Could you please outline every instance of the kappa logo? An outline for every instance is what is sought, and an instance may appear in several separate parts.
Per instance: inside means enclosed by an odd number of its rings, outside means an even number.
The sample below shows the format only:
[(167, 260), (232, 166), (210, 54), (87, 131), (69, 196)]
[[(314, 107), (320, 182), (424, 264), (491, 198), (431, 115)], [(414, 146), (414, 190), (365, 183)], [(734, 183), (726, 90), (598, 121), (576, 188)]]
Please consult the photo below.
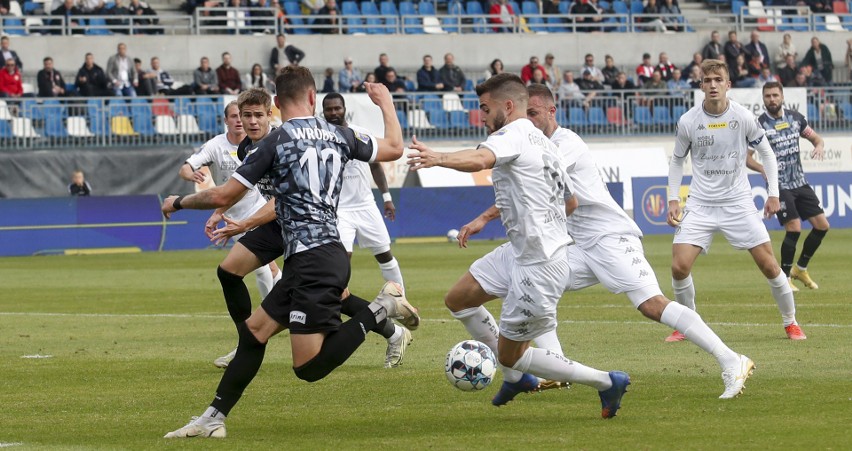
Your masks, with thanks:
[(529, 278), (525, 277), (521, 280), (520, 284), (528, 287), (532, 287), (533, 285)]
[(739, 122), (736, 120), (731, 120), (728, 125), (731, 130), (736, 130), (739, 126)]
[(632, 261), (631, 267), (632, 266), (643, 263), (642, 262), (642, 259), (641, 259), (638, 257), (634, 257)]
[(639, 277), (644, 277), (648, 276), (648, 272), (644, 270), (640, 270), (639, 275)]
[(521, 312), (524, 316), (528, 317), (532, 317), (534, 316), (532, 312), (526, 309), (522, 309)]
[(626, 238), (622, 236), (620, 236), (619, 239), (619, 244), (628, 242), (629, 240)]
[(529, 303), (534, 303), (534, 301), (532, 297), (525, 293), (519, 299), (522, 301)]
[(702, 130), (706, 130), (706, 126), (705, 128), (704, 124), (700, 124), (697, 129), (697, 130), (701, 131)]
[(628, 246), (625, 250), (625, 254), (633, 253), (636, 252), (636, 249), (631, 246)]
[(295, 322), (296, 323), (306, 324), (306, 314), (303, 312), (294, 310), (290, 312), (290, 314), (289, 319), (291, 323)]

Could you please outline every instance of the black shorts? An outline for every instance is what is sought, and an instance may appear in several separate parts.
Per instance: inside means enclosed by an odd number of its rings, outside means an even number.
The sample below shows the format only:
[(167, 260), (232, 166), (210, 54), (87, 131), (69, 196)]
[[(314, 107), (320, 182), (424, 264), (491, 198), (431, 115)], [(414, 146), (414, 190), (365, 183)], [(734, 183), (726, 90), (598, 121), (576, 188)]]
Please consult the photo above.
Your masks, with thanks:
[(819, 200), (811, 186), (806, 184), (806, 185), (790, 190), (780, 189), (780, 209), (776, 214), (781, 226), (792, 220), (800, 218), (806, 220), (824, 213), (820, 205)]
[(341, 294), (348, 285), (350, 276), (350, 264), (346, 250), (340, 242), (334, 242), (294, 254), (285, 261), (282, 271), (282, 278), (273, 288), (269, 295), (262, 301), (261, 306), (267, 314), (280, 324), (290, 329), (290, 334), (307, 334), (336, 331), (341, 325)]
[(238, 241), (256, 256), (260, 261), (262, 266), (266, 265), (284, 254), (284, 247), (282, 230), (277, 220), (273, 220), (254, 229), (246, 233)]

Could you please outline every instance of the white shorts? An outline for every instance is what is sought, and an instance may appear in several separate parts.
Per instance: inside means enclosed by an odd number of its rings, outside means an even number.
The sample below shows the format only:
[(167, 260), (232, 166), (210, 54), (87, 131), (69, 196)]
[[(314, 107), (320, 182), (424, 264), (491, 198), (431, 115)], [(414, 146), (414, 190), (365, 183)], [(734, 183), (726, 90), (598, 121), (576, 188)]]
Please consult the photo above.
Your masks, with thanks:
[(557, 258), (541, 264), (511, 267), (511, 281), (508, 292), (503, 302), (499, 326), (501, 335), (513, 341), (529, 341), (545, 333), (557, 329), (557, 305), (563, 293), (564, 282), (569, 276), (569, 268), (562, 249)]
[(378, 209), (374, 207), (368, 209), (344, 211), (338, 211), (338, 229), (341, 241), (347, 252), (352, 252), (356, 237), (361, 248), (369, 248), (376, 255), (390, 250), (390, 237), (382, 217)]
[(748, 250), (771, 240), (763, 222), (761, 212), (752, 204), (742, 204), (730, 206), (688, 206), (684, 210), (681, 222), (676, 229), (673, 244), (692, 244), (702, 248), (702, 253), (708, 253), (715, 232), (722, 232), (729, 243), (735, 248), (741, 250)]

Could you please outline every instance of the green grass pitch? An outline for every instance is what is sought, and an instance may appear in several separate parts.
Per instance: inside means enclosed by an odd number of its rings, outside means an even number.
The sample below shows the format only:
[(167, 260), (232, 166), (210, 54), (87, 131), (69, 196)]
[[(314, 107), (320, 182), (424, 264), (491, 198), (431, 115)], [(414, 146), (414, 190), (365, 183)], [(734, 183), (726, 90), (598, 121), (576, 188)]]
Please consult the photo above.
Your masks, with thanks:
[[(564, 296), (559, 308), (559, 336), (568, 357), (604, 370), (620, 369), (629, 372), (633, 382), (616, 419), (602, 421), (597, 393), (587, 386), (522, 396), (499, 410), (489, 404), (501, 380), (476, 394), (457, 391), (446, 382), (443, 369), (445, 352), (468, 335), (443, 307), (443, 295), (473, 261), (498, 243), (480, 241), (463, 251), (446, 242), (395, 245), (393, 250), (403, 268), (409, 299), (420, 308), (424, 321), (400, 368), (382, 369), (386, 342), (373, 334), (346, 364), (318, 383), (308, 384), (292, 375), (287, 332), (271, 341), (261, 371), (227, 421), (228, 439), (165, 441), (163, 434), (181, 426), (208, 406), (222, 373), (210, 362), (233, 348), (236, 334), (225, 309), (215, 271), (225, 252), (211, 251), (17, 258), (0, 258), (0, 447), (14, 445), (13, 449), (142, 449), (183, 448), (322, 450), (326, 449), (852, 449), (852, 278), (849, 270), (852, 230), (831, 230), (809, 267), (820, 290), (803, 289), (797, 296), (798, 318), (809, 339), (802, 342), (787, 341), (769, 288), (747, 253), (735, 251), (719, 236), (709, 255), (700, 257), (694, 271), (698, 311), (730, 347), (753, 358), (758, 368), (738, 400), (717, 400), (724, 387), (715, 360), (690, 343), (663, 343), (669, 328), (642, 318), (625, 297), (612, 295), (597, 287)], [(376, 262), (365, 251), (355, 251), (351, 289), (367, 299), (375, 295), (382, 282)], [(671, 296), (669, 272), (671, 236), (647, 237), (645, 249), (666, 295)], [(253, 275), (245, 278), (257, 303)], [(773, 233), (776, 252), (782, 235)]]

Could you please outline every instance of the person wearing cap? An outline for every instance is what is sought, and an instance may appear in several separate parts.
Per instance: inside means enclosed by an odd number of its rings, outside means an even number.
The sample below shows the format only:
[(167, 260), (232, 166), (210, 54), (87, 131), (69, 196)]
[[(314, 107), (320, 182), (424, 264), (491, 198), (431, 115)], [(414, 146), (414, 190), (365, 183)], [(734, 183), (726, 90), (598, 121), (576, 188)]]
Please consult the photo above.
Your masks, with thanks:
[(344, 68), (339, 71), (338, 76), (338, 89), (342, 92), (356, 92), (358, 88), (364, 81), (361, 71), (356, 68), (354, 68), (353, 61), (349, 56), (344, 59)]
[(545, 62), (543, 66), (545, 77), (547, 79), (550, 81), (553, 89), (557, 89), (561, 81), (561, 72), (554, 62), (555, 58), (552, 53), (547, 53), (545, 57)]
[(651, 55), (648, 53), (644, 53), (642, 57), (642, 62), (636, 69), (636, 73), (640, 87), (646, 83), (651, 79), (655, 69), (654, 65), (651, 62)]
[(586, 94), (584, 106), (588, 107), (593, 99), (598, 95), (598, 91), (602, 91), (605, 89), (602, 83), (596, 79), (592, 70), (585, 68), (582, 72), (582, 78), (576, 82), (579, 87)]

